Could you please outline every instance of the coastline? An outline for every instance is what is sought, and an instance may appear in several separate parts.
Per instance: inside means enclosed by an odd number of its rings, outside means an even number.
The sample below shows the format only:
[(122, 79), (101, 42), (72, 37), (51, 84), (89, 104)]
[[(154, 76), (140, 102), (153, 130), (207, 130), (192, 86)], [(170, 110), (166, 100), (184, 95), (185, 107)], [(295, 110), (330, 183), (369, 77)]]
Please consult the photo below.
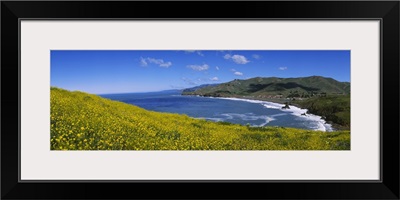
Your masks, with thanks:
[[(336, 128), (337, 126), (331, 122), (328, 122), (321, 117), (321, 116), (313, 114), (308, 112), (308, 109), (304, 108), (301, 108), (301, 107), (297, 105), (289, 104), (290, 108), (288, 109), (282, 109), (283, 106), (285, 106), (286, 99), (282, 99), (281, 101), (267, 101), (264, 99), (251, 98), (237, 97), (212, 97), (196, 95), (181, 95), (184, 96), (194, 96), (208, 98), (224, 99), (229, 100), (242, 101), (261, 104), (267, 108), (274, 109), (278, 109), (284, 112), (288, 112), (296, 116), (310, 119), (314, 121), (318, 121), (323, 127), (323, 130), (321, 130), (322, 126), (318, 129), (317, 130), (328, 132), (340, 130)], [(303, 113), (307, 113), (306, 115), (303, 115)]]
[[(309, 109), (305, 107), (298, 103), (296, 103), (302, 100), (293, 101), (285, 98), (259, 98), (251, 96), (233, 96), (231, 97), (211, 97), (213, 98), (234, 98), (248, 100), (255, 100), (268, 102), (281, 104), (283, 105), (287, 102), (288, 102), (290, 107), (292, 107), (294, 106), (301, 109), (307, 109), (307, 110)], [(345, 130), (349, 131), (350, 129), (351, 128), (334, 122), (332, 121), (325, 121), (331, 125), (333, 130), (337, 131), (341, 131)], [(185, 96), (193, 96), (210, 97), (212, 96), (191, 95), (182, 95)], [(309, 113), (317, 116), (322, 116), (313, 113)]]
[[(292, 107), (294, 106), (301, 109), (305, 109), (308, 110), (308, 109), (297, 103), (293, 101), (287, 99), (267, 98), (246, 97), (245, 97), (233, 97), (235, 98), (242, 99), (255, 100), (264, 101), (281, 104), (284, 105), (284, 103), (288, 102), (290, 107)], [(349, 131), (350, 129), (351, 128), (347, 127), (344, 126), (331, 121), (326, 121), (327, 124), (328, 122), (331, 126), (332, 124), (332, 129), (336, 131)], [(317, 116), (321, 116), (313, 113), (309, 113)], [(300, 101), (302, 100), (297, 100)]]

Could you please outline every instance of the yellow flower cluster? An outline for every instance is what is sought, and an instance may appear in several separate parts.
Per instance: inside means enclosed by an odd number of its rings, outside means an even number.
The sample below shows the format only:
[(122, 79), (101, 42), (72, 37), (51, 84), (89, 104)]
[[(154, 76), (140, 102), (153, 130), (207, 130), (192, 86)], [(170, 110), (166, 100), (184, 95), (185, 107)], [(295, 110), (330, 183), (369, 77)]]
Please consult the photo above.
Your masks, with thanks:
[(325, 132), (279, 127), (251, 127), (221, 122), (211, 122), (204, 120), (191, 118), (185, 115), (162, 113), (150, 111), (131, 105), (102, 98), (98, 96), (80, 92), (74, 92), (52, 87), (51, 92), (51, 110), (50, 114), (51, 128), (51, 137), (50, 142), (52, 150), (350, 150), (350, 131)]

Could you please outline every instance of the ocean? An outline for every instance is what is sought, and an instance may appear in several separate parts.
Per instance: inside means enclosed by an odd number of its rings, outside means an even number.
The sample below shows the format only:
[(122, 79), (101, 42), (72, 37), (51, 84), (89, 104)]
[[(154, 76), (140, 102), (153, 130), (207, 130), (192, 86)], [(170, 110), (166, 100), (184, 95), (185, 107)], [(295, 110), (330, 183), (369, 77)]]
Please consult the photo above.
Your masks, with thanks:
[(185, 114), (191, 117), (204, 119), (212, 121), (222, 121), (239, 124), (259, 127), (266, 126), (277, 126), (298, 128), (311, 130), (332, 131), (332, 126), (328, 124), (319, 116), (311, 114), (303, 115), (307, 110), (291, 106), (290, 109), (281, 109), (283, 105), (281, 104), (263, 101), (232, 98), (217, 98), (193, 96), (182, 96), (179, 91), (164, 91), (162, 92), (136, 93), (114, 94), (105, 94), (100, 96), (113, 100), (119, 101), (138, 106), (148, 110), (160, 112)]

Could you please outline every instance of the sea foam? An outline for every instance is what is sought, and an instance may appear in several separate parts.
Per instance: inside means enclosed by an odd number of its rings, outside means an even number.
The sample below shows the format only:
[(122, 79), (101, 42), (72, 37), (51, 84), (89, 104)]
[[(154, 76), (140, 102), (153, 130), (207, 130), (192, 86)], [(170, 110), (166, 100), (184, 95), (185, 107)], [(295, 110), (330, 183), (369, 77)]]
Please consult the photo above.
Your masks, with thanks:
[(270, 122), (274, 120), (276, 120), (273, 116), (261, 115), (262, 116), (255, 115), (252, 113), (239, 114), (237, 113), (222, 113), (224, 114), (220, 114), (220, 115), (225, 117), (225, 119), (231, 119), (238, 118), (244, 121), (253, 121), (260, 120), (264, 121), (260, 124), (254, 124), (253, 122), (252, 126), (259, 127), (264, 126)]
[[(304, 120), (310, 121), (314, 122), (312, 129), (322, 131), (333, 131), (332, 125), (327, 123), (326, 122), (322, 117), (317, 115), (311, 114), (302, 115), (303, 113), (307, 113), (308, 109), (304, 109), (294, 106), (290, 105), (290, 109), (282, 109), (282, 107), (286, 105), (283, 104), (258, 100), (254, 100), (235, 98), (228, 98), (222, 97), (218, 99), (224, 99), (238, 101), (245, 101), (245, 102), (261, 104), (265, 107), (271, 109), (278, 109), (289, 114), (294, 115)], [(261, 116), (263, 117), (269, 117), (264, 124), (259, 126), (263, 126), (265, 125), (269, 122), (276, 119), (273, 117), (275, 116)], [(277, 113), (276, 117), (282, 114), (278, 114)], [(246, 120), (246, 116), (242, 119)], [(253, 118), (257, 116), (252, 116)], [(231, 116), (232, 118), (232, 113)]]

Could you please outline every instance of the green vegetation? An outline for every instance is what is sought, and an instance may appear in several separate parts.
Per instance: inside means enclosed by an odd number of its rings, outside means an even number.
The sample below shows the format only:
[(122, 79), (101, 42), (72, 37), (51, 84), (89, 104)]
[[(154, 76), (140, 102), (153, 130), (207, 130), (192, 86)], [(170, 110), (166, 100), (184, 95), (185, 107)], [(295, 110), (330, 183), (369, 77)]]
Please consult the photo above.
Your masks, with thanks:
[(325, 117), (327, 121), (331, 121), (338, 125), (340, 125), (342, 129), (350, 129), (350, 95), (329, 95), (325, 97), (319, 97), (311, 98), (301, 101), (296, 101), (295, 103), (300, 105), (300, 107), (306, 108), (311, 113)]
[(210, 85), (202, 87), (189, 88), (182, 91), (182, 95), (195, 95), (219, 97), (248, 96), (263, 98), (301, 97), (306, 98), (314, 96), (319, 96), (329, 94), (350, 94), (350, 83), (346, 82), (339, 82), (333, 79), (319, 76), (310, 76), (312, 77), (292, 78), (275, 78), (277, 77), (264, 78), (258, 77), (245, 80), (239, 80), (237, 79), (229, 82), (216, 85)]
[(350, 82), (339, 82), (333, 79), (319, 76), (310, 76), (312, 77), (290, 78), (275, 78), (277, 77), (264, 78), (258, 77), (245, 80), (236, 80), (225, 83), (214, 85), (207, 85), (183, 90), (182, 95), (194, 95), (218, 97), (232, 97), (250, 99), (256, 99), (286, 104), (282, 109), (290, 109), (288, 103), (307, 109), (310, 113), (322, 116), (328, 121), (334, 124), (335, 128), (349, 130), (350, 128)]
[(102, 98), (98, 96), (80, 92), (72, 92), (57, 88), (51, 88), (51, 103), (50, 122), (51, 126), (50, 137), (51, 150), (350, 150), (350, 131), (325, 132), (279, 127), (253, 127), (221, 122), (217, 123), (199, 119), (194, 119), (184, 115), (153, 112), (131, 105)]

